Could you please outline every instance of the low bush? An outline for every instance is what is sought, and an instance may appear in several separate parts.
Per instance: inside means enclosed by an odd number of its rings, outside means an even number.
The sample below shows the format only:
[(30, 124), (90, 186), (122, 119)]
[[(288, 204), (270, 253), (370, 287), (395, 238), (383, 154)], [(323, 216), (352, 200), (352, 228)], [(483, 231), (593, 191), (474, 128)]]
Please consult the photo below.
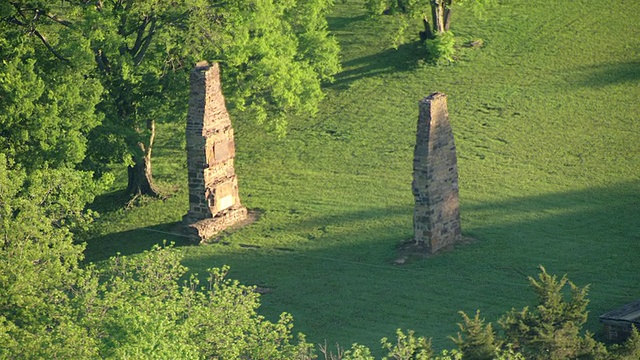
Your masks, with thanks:
[(425, 40), (425, 44), (427, 52), (427, 59), (432, 62), (438, 64), (448, 64), (454, 62), (455, 48), (454, 50), (455, 40), (454, 34), (450, 31), (436, 34), (435, 38)]

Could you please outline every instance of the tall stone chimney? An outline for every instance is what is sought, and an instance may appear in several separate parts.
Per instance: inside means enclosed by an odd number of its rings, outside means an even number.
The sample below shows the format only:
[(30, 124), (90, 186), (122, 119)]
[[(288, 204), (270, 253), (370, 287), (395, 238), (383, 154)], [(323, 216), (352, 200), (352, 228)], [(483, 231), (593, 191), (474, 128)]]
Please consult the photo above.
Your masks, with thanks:
[(233, 130), (222, 92), (220, 78), (220, 70), (217, 63), (199, 62), (190, 74), (190, 95), (188, 107), (186, 135), (188, 171), (189, 201), (190, 205), (188, 213), (182, 218), (188, 232), (197, 236), (203, 241), (237, 222), (245, 219), (248, 211), (241, 204), (238, 192), (238, 184), (234, 166), (235, 148)]
[(419, 102), (419, 115), (417, 127), (417, 137), (414, 155), (412, 188), (415, 199), (414, 222), (414, 238), (416, 243), (425, 246), (431, 255), (444, 248), (450, 247), (460, 240), (461, 234), (458, 187), (458, 180), (456, 150), (452, 129), (448, 119), (447, 98), (444, 93), (434, 93)]

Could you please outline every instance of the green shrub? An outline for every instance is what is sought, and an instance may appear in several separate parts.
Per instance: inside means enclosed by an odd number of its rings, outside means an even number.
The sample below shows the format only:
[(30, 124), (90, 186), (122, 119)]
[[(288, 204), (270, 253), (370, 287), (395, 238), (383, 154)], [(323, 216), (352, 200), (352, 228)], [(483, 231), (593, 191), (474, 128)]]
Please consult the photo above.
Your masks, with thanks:
[(462, 353), (464, 358), (480, 360), (488, 360), (493, 359), (496, 355), (496, 349), (497, 347), (494, 332), (490, 323), (485, 326), (484, 319), (480, 318), (479, 311), (477, 311), (474, 318), (470, 318), (466, 313), (460, 312), (463, 318), (464, 322), (458, 324), (461, 331), (456, 338), (452, 338)]
[(370, 349), (366, 346), (354, 343), (351, 348), (344, 353), (342, 360), (373, 360), (375, 359), (371, 353)]
[(397, 339), (395, 344), (389, 342), (387, 338), (383, 338), (381, 341), (383, 349), (389, 350), (388, 357), (392, 359), (403, 360), (409, 360), (413, 359), (418, 360), (429, 360), (433, 354), (433, 351), (431, 345), (431, 340), (424, 337), (416, 337), (413, 330), (409, 330), (406, 335), (401, 329), (397, 329), (396, 334)]
[(425, 44), (427, 53), (427, 59), (432, 62), (438, 64), (448, 64), (454, 62), (455, 48), (454, 50), (455, 40), (454, 34), (450, 31), (436, 34), (435, 38), (425, 40)]

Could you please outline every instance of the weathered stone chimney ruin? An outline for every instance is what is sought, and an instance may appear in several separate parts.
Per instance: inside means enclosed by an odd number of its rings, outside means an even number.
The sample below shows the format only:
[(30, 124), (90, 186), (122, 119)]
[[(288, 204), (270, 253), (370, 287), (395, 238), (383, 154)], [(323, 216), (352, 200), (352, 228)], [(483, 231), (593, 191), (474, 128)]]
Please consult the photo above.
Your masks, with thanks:
[(434, 93), (419, 102), (419, 115), (417, 127), (417, 138), (414, 154), (412, 190), (415, 198), (414, 223), (414, 239), (417, 245), (423, 245), (431, 255), (460, 241), (461, 233), (458, 188), (458, 180), (456, 150), (452, 129), (448, 119), (447, 98), (444, 93)]
[(186, 134), (189, 196), (190, 209), (183, 219), (187, 233), (197, 236), (202, 242), (217, 233), (247, 217), (247, 210), (240, 203), (237, 178), (234, 167), (235, 148), (233, 130), (222, 92), (220, 78), (220, 70), (217, 63), (199, 62), (190, 74), (190, 95), (188, 108)]

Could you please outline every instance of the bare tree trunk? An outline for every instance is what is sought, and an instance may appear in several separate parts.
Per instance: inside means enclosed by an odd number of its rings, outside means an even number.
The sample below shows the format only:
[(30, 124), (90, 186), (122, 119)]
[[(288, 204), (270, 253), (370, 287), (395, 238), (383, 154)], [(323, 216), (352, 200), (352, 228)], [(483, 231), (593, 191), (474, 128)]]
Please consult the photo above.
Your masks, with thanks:
[(445, 32), (450, 30), (451, 16), (451, 10), (452, 0), (447, 0), (445, 1), (444, 14), (443, 18), (444, 20), (444, 28)]
[(433, 25), (433, 31), (434, 35), (439, 33), (438, 28), (439, 28), (438, 23), (439, 23), (438, 19), (438, 15), (439, 1), (437, 0), (431, 0), (431, 9)]
[(431, 0), (431, 9), (433, 21), (433, 32), (436, 34), (440, 34), (445, 32), (449, 30), (450, 26), (451, 12), (451, 8), (452, 0)]
[(134, 165), (128, 167), (128, 183), (127, 192), (134, 195), (147, 195), (155, 197), (160, 196), (160, 192), (157, 189), (153, 181), (151, 161), (152, 148), (155, 136), (155, 121), (150, 119), (147, 123), (147, 127), (150, 132), (150, 136), (148, 145), (141, 143), (138, 144), (143, 153), (142, 157), (134, 156)]

